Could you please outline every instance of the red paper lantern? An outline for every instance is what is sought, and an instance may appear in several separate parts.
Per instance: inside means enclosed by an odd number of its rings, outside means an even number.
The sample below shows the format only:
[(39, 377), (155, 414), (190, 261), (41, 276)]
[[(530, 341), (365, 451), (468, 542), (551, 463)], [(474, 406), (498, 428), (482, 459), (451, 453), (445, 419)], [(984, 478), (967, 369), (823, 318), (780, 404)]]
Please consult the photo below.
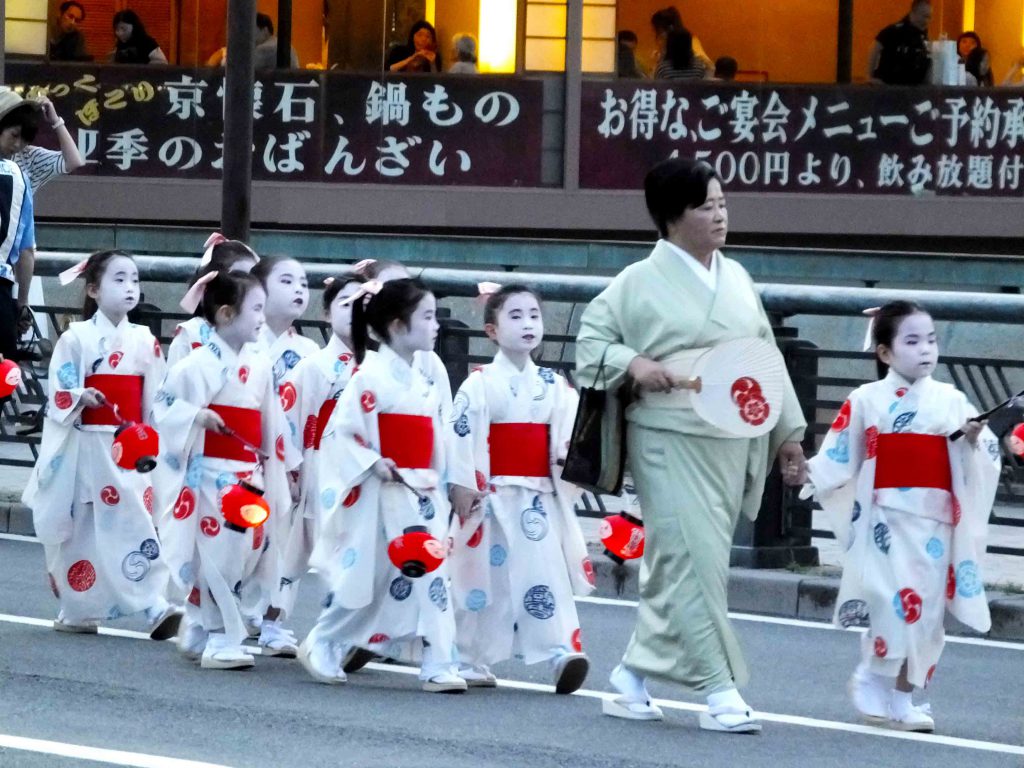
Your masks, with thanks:
[(12, 395), (17, 388), (21, 381), (21, 370), (17, 363), (11, 360), (5, 360), (0, 363), (0, 398), (8, 397)]
[(388, 546), (388, 555), (390, 560), (406, 577), (417, 578), (435, 570), (443, 562), (445, 553), (443, 545), (429, 533), (425, 526), (411, 526), (404, 529), (403, 534), (390, 542)]
[(1014, 454), (1021, 457), (1024, 457), (1024, 423), (1017, 425), (1013, 430), (1010, 437), (1011, 448)]
[(118, 466), (125, 469), (134, 469), (143, 473), (149, 472), (155, 468), (159, 451), (159, 435), (151, 426), (134, 422), (126, 422), (116, 430), (112, 448), (112, 457)]
[(228, 486), (221, 498), (221, 508), (223, 516), (228, 525), (239, 530), (258, 527), (264, 524), (270, 515), (270, 507), (263, 497), (263, 491), (255, 486), (245, 481), (241, 481), (236, 484)]
[(616, 562), (621, 563), (627, 560), (639, 558), (643, 555), (645, 538), (643, 525), (642, 521), (625, 512), (621, 512), (617, 515), (606, 516), (602, 521), (600, 528), (600, 538), (605, 547), (605, 554)]

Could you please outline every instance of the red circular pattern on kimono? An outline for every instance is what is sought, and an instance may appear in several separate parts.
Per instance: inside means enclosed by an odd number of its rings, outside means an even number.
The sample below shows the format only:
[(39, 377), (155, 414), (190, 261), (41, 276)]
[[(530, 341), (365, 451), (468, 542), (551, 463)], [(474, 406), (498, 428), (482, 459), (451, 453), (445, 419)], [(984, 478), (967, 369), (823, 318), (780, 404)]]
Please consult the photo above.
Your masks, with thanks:
[(947, 600), (953, 600), (956, 593), (956, 578), (955, 571), (951, 563), (948, 567), (947, 575), (946, 594)]
[(252, 550), (254, 551), (259, 550), (262, 546), (264, 541), (265, 533), (264, 525), (259, 525), (253, 529), (253, 535)]
[(194, 350), (199, 348), (204, 345), (200, 342), (192, 342), (191, 345), (191, 349)]
[(369, 638), (368, 643), (371, 644), (377, 644), (389, 642), (390, 638), (387, 634), (381, 633), (375, 633)]
[(924, 684), (926, 688), (929, 685), (934, 675), (936, 669), (936, 665), (932, 665), (929, 669), (926, 675), (925, 683)]
[(344, 508), (350, 508), (357, 503), (361, 495), (361, 486), (355, 486), (348, 493), (342, 503)]
[(483, 473), (479, 471), (476, 471), (475, 476), (476, 481), (478, 490), (483, 492), (487, 487), (487, 479)]
[(248, 381), (250, 370), (248, 366), (241, 366), (238, 370), (238, 377), (240, 382), (244, 384)]
[(958, 500), (955, 496), (951, 498), (952, 516), (952, 520), (954, 527), (959, 525), (962, 517), (962, 510)]
[(840, 432), (849, 426), (851, 413), (851, 402), (847, 399), (841, 407), (836, 417), (831, 426), (832, 431)]
[(360, 398), (361, 408), (367, 413), (373, 411), (376, 405), (376, 399), (375, 394), (371, 391), (368, 390), (363, 392)]
[(740, 405), (740, 417), (747, 423), (755, 427), (764, 424), (767, 420), (770, 414), (770, 407), (767, 401), (759, 394), (750, 394)]
[(352, 354), (348, 353), (341, 353), (338, 358), (339, 361), (345, 364), (349, 363), (353, 358)]
[(194, 606), (199, 607), (201, 602), (201, 594), (197, 587), (193, 587), (188, 597), (188, 602)]
[(96, 579), (96, 573), (93, 565), (87, 560), (81, 560), (76, 562), (68, 569), (67, 578), (70, 587), (77, 592), (85, 592), (94, 586)]
[(218, 535), (221, 527), (219, 522), (214, 518), (210, 516), (206, 516), (201, 519), (200, 524), (200, 529), (203, 534), (209, 537), (214, 537)]
[(581, 629), (577, 627), (572, 634), (571, 639), (571, 645), (575, 652), (580, 653), (582, 652)]
[(57, 392), (54, 397), (54, 403), (59, 409), (64, 410), (71, 407), (73, 399), (70, 393), (62, 390)]
[(887, 654), (888, 650), (886, 641), (881, 637), (876, 637), (873, 644), (874, 655), (879, 658), (885, 658)]
[(120, 501), (120, 496), (117, 488), (111, 485), (107, 485), (101, 489), (99, 494), (101, 501), (108, 506), (116, 506)]
[(195, 509), (196, 503), (196, 499), (193, 491), (189, 488), (185, 486), (180, 493), (175, 503), (172, 514), (175, 519), (182, 520), (186, 519), (192, 515)]
[(309, 449), (314, 446), (318, 419), (316, 415), (309, 415), (305, 423), (303, 431), (303, 441), (304, 449)]
[(295, 386), (290, 382), (286, 382), (280, 386), (279, 391), (282, 407), (286, 412), (291, 410), (294, 406), (297, 400), (297, 392)]
[(285, 445), (283, 436), (278, 435), (275, 441), (275, 453), (279, 461), (285, 461)]
[(51, 573), (47, 573), (48, 580), (51, 591), (58, 600), (60, 596), (58, 588), (57, 583), (54, 577)]
[(922, 602), (920, 595), (912, 589), (908, 588), (904, 588), (898, 592), (903, 611), (905, 623), (910, 624), (916, 623), (920, 618), (921, 614)]
[(762, 390), (757, 380), (750, 377), (741, 377), (732, 384), (731, 391), (731, 397), (733, 402), (741, 406), (750, 398), (762, 394)]
[(874, 459), (877, 455), (877, 447), (879, 435), (878, 429), (876, 427), (872, 426), (865, 431), (865, 454), (867, 459)]
[(150, 486), (146, 488), (143, 494), (143, 499), (144, 507), (151, 516), (153, 514), (154, 496), (154, 488)]
[(483, 524), (481, 523), (467, 541), (467, 546), (470, 548), (474, 548), (478, 547), (482, 540), (483, 534)]
[(583, 559), (582, 563), (582, 567), (585, 577), (590, 585), (596, 585), (596, 573), (592, 562), (588, 557)]
[(902, 387), (896, 390), (895, 395), (900, 398), (904, 397), (907, 393), (909, 389)]
[(123, 353), (118, 351), (113, 353), (109, 355), (108, 360), (108, 364), (112, 369), (116, 369), (121, 361), (123, 357)]

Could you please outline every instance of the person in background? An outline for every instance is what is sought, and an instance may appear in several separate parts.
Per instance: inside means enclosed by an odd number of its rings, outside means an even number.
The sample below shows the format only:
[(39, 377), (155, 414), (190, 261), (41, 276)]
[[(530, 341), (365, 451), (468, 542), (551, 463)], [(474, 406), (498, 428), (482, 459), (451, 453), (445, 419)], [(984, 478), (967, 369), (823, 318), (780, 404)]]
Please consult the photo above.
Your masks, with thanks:
[(930, 0), (912, 0), (910, 11), (907, 16), (878, 33), (869, 56), (868, 78), (871, 82), (892, 85), (920, 85), (928, 82), (931, 64), (927, 35), (932, 15), (932, 6)]
[(735, 58), (724, 56), (718, 58), (715, 63), (714, 74), (714, 79), (724, 81), (731, 82), (736, 79), (738, 68), (738, 64)]
[(695, 54), (692, 35), (686, 28), (680, 28), (669, 33), (666, 42), (665, 53), (655, 73), (655, 78), (662, 80), (697, 80), (707, 78), (710, 72), (704, 61)]
[(994, 83), (991, 67), (991, 61), (989, 53), (983, 46), (979, 35), (971, 30), (961, 34), (957, 41), (957, 50), (959, 58), (964, 63), (967, 76), (967, 84), (977, 86), (992, 87)]
[[(411, 27), (406, 46), (395, 46), (389, 51), (385, 63), (386, 68), (392, 72), (424, 71), (433, 72), (443, 72), (442, 58), (438, 50), (436, 31), (430, 23), (424, 20), (420, 20)], [(425, 61), (428, 66), (423, 70), (422, 65), (418, 60)]]
[(1007, 72), (1001, 83), (1001, 87), (1019, 87), (1024, 86), (1024, 52), (1016, 61), (1015, 61)]
[(57, 22), (52, 32), (49, 44), (48, 54), (51, 61), (89, 61), (92, 57), (86, 52), (85, 38), (78, 26), (85, 20), (85, 10), (83, 5), (75, 0), (68, 0), (60, 5)]
[(166, 56), (155, 39), (148, 35), (139, 16), (133, 10), (123, 10), (115, 13), (112, 24), (116, 40), (116, 47), (110, 56), (112, 62), (122, 64), (146, 64), (151, 63), (168, 64)]
[[(256, 19), (257, 29), (256, 33), (255, 64), (255, 70), (272, 69), (277, 67), (277, 56), (278, 40), (274, 33), (274, 27), (273, 22), (269, 16), (258, 12)], [(290, 52), (291, 62), (290, 66), (294, 69), (299, 67), (299, 62), (296, 50), (292, 47)]]
[(636, 50), (638, 43), (638, 38), (635, 32), (631, 30), (620, 30), (617, 36), (617, 77), (636, 79), (643, 78), (647, 76), (637, 61), (636, 56)]
[(479, 70), (477, 64), (477, 40), (473, 35), (466, 33), (458, 33), (453, 38), (453, 56), (456, 60), (449, 70), (449, 74), (477, 74)]
[[(651, 19), (651, 24), (657, 40), (658, 46), (653, 56), (653, 68), (656, 70), (666, 53), (666, 47), (669, 34), (673, 31), (685, 28), (680, 13), (676, 7), (667, 7), (654, 13)], [(707, 71), (713, 71), (713, 62), (705, 51), (701, 43), (696, 37), (692, 37), (693, 54), (703, 62)]]
[[(18, 133), (23, 145), (11, 157), (23, 170), (29, 182), (34, 196), (43, 185), (60, 175), (69, 174), (85, 165), (76, 144), (49, 98), (44, 96), (32, 101), (41, 111), (43, 119), (53, 132), (58, 140), (60, 150), (52, 150), (30, 144), (34, 137), (29, 139), (23, 131)], [(6, 87), (0, 86), (0, 92), (11, 93)]]

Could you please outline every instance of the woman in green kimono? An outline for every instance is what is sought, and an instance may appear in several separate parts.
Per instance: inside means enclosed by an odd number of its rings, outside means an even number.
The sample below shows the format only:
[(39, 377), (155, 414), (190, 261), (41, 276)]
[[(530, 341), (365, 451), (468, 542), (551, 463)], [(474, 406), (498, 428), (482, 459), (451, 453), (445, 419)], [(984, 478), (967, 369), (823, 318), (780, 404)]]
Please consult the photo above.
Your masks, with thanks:
[(676, 158), (657, 165), (645, 179), (646, 202), (661, 237), (649, 257), (628, 267), (586, 308), (577, 342), (577, 373), (581, 382), (596, 382), (602, 359), (604, 369), (598, 385), (614, 390), (627, 383), (638, 396), (627, 410), (627, 455), (643, 511), (646, 541), (640, 573), (640, 599), (637, 625), (621, 663), (609, 680), (620, 696), (602, 703), (605, 714), (632, 719), (659, 720), (663, 715), (646, 692), (646, 677), (668, 681), (707, 695), (708, 710), (700, 715), (702, 729), (733, 732), (757, 732), (761, 726), (737, 690), (749, 678), (745, 662), (727, 615), (727, 584), (731, 544), (740, 513), (756, 518), (769, 465), (779, 454), (785, 481), (795, 485), (803, 478), (804, 462), (800, 444), (806, 424), (788, 375), (780, 419), (772, 431), (758, 438), (736, 438), (702, 420), (693, 410), (688, 392), (672, 388), (701, 351), (738, 338), (773, 340), (773, 333), (752, 281), (741, 265), (718, 252), (726, 240), (728, 217), (720, 183), (709, 165)]

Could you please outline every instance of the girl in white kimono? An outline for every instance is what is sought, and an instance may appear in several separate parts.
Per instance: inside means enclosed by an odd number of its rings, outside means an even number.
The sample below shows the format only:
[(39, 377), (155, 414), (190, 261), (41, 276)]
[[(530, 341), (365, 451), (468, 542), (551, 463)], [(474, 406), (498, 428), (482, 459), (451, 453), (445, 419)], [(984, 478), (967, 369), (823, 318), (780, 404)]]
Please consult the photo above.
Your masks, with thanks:
[[(444, 438), (452, 407), (449, 383), (432, 352), (438, 329), (435, 297), (412, 279), (399, 279), (382, 283), (370, 280), (354, 298), (352, 330), (356, 357), (360, 367), (342, 393), (323, 438), (322, 455), (331, 459), (321, 462), (319, 485), (325, 524), (311, 561), (330, 587), (324, 610), (300, 649), (300, 659), (313, 678), (324, 683), (345, 682), (344, 664), (361, 648), (378, 655), (410, 661), (422, 659), (420, 676), (424, 690), (432, 692), (464, 692), (468, 686), (457, 673), (454, 610), (446, 561), (417, 579), (405, 575), (389, 560), (388, 545), (408, 529), (418, 527), (433, 537), (426, 549), (435, 556), (443, 555), (449, 531), (450, 512), (445, 484), (448, 464)], [(370, 328), (382, 342), (376, 355), (364, 358)], [(364, 306), (362, 291), (371, 294)]]
[[(203, 315), (214, 329), (209, 341), (171, 369), (157, 397), (156, 422), (163, 435), (159, 470), (162, 518), (160, 529), (174, 581), (188, 596), (189, 621), (178, 642), (184, 655), (201, 661), (202, 668), (232, 669), (252, 666), (255, 660), (241, 645), (247, 635), (239, 605), (244, 601), (264, 611), (279, 588), (279, 542), (274, 519), (287, 515), (291, 502), (286, 472), (299, 463), (285, 436), (287, 426), (279, 404), (269, 361), (255, 342), (263, 322), (264, 290), (251, 275), (211, 273), (204, 278)], [(239, 526), (225, 516), (220, 499), (242, 480), (262, 489), (272, 512), (267, 523), (254, 527)], [(262, 460), (250, 447), (258, 448), (266, 455)]]
[(327, 279), (322, 296), (324, 311), (331, 325), (332, 335), (325, 348), (302, 360), (285, 377), (282, 401), (292, 433), (300, 435), (302, 442), (302, 463), (299, 476), (299, 501), (291, 511), (292, 519), (287, 527), (288, 537), (284, 543), (280, 601), (279, 608), (287, 615), (293, 610), (301, 579), (309, 569), (309, 559), (321, 525), (320, 498), (318, 487), (318, 473), (322, 436), (340, 395), (349, 381), (356, 366), (351, 335), (351, 304), (348, 300), (365, 281), (358, 276), (340, 277)]
[(535, 364), (530, 356), (543, 341), (543, 322), (538, 296), (521, 284), (502, 287), (484, 283), (480, 290), (488, 294), (484, 310), (484, 331), (500, 348), (493, 362), (473, 371), (455, 396), (449, 437), (453, 448), (449, 471), (454, 509), (459, 518), (450, 559), (462, 678), (472, 687), (492, 687), (497, 683), (489, 665), (515, 657), (529, 664), (549, 662), (557, 693), (570, 694), (583, 684), (590, 664), (582, 651), (580, 627), (573, 594), (588, 594), (593, 588), (594, 572), (574, 509), (579, 490), (561, 480), (557, 461), (565, 456), (579, 398), (563, 377)]
[[(236, 240), (229, 240), (216, 233), (209, 238), (197, 272), (190, 283), (190, 287), (199, 279), (210, 272), (236, 272), (249, 273), (259, 260), (254, 251), (245, 244)], [(197, 307), (193, 312), (193, 317), (178, 324), (168, 350), (168, 365), (172, 366), (185, 357), (193, 350), (208, 342), (213, 329), (201, 314)]]
[[(817, 455), (809, 463), (809, 483), (804, 492), (819, 499), (846, 554), (835, 621), (841, 627), (869, 626), (862, 643), (862, 659), (848, 685), (854, 705), (867, 721), (902, 730), (932, 732), (935, 723), (926, 709), (912, 704), (912, 690), (925, 687), (932, 678), (944, 645), (943, 619), (947, 611), (982, 634), (991, 627), (980, 566), (985, 550), (986, 530), (1000, 471), (999, 444), (983, 423), (971, 420), (977, 413), (961, 391), (930, 378), (939, 358), (933, 319), (916, 304), (896, 301), (876, 310), (872, 333), (882, 379), (856, 389), (843, 405)], [(965, 438), (954, 441), (949, 437), (960, 428)]]
[[(289, 409), (295, 401), (295, 387), (285, 382), (286, 377), (301, 360), (320, 351), (317, 343), (298, 332), (293, 325), (303, 314), (308, 305), (309, 291), (306, 274), (300, 263), (288, 257), (277, 256), (262, 259), (252, 270), (252, 274), (260, 280), (266, 293), (265, 322), (259, 335), (258, 346), (271, 361), (274, 385), (285, 408)], [(292, 632), (283, 626), (282, 600), (275, 591), (265, 615), (261, 616), (247, 599), (243, 599), (243, 610), (250, 635), (259, 634), (259, 642), (264, 654), (294, 658), (297, 652), (297, 640)], [(303, 531), (292, 532), (292, 521), (298, 519), (292, 511), (275, 520), (274, 528), (279, 530), (280, 556), (285, 552), (285, 543)], [(290, 449), (299, 455), (302, 450), (302, 434), (292, 425), (286, 437)], [(279, 583), (277, 592), (287, 586)], [(292, 492), (298, 497), (297, 485)], [(297, 477), (293, 476), (291, 481), (297, 484)]]
[(170, 606), (164, 596), (168, 581), (168, 567), (153, 525), (154, 493), (151, 475), (118, 466), (113, 455), (115, 433), (123, 419), (141, 423), (149, 420), (158, 386), (164, 376), (165, 364), (161, 348), (147, 327), (130, 323), (126, 315), (138, 304), (140, 293), (138, 270), (130, 255), (122, 251), (97, 252), (61, 276), (63, 283), (81, 274), (87, 284), (83, 321), (72, 323), (56, 343), (49, 370), (50, 391), (40, 453), (22, 500), (33, 512), (35, 529), (44, 546), (51, 587), (61, 606), (54, 628), (64, 632), (95, 633), (100, 622), (144, 612), (151, 623), (151, 638), (163, 640), (175, 635), (182, 613)]

